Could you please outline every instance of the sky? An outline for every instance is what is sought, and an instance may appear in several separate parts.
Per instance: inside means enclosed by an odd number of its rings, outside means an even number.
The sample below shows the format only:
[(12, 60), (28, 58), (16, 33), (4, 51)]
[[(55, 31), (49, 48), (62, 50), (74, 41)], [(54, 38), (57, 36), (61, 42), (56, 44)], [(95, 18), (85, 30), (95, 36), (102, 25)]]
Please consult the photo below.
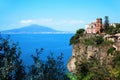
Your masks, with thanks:
[(95, 21), (97, 17), (98, 18), (103, 18), (103, 23), (104, 21), (104, 16), (109, 16), (109, 22), (112, 23), (119, 23), (120, 21), (120, 0), (0, 0), (0, 31), (5, 30), (14, 29), (24, 27), (33, 24), (38, 24), (40, 25), (49, 27), (57, 30), (66, 31), (75, 31), (80, 28), (85, 28), (85, 25)]

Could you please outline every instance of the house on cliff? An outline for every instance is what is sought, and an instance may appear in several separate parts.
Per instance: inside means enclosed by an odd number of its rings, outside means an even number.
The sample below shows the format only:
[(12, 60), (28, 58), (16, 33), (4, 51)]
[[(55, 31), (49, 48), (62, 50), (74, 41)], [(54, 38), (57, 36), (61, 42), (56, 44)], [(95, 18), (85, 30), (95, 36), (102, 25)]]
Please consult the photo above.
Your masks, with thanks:
[(102, 18), (98, 18), (95, 20), (97, 21), (90, 24), (86, 25), (86, 33), (100, 33), (100, 31), (103, 26), (102, 22)]

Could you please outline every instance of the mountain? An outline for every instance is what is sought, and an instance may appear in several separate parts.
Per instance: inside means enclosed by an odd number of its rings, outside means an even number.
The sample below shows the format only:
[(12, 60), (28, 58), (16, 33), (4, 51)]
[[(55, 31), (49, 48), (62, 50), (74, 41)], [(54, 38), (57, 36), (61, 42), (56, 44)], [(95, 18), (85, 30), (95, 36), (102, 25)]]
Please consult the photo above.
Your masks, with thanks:
[(3, 31), (0, 33), (14, 33), (12, 34), (16, 33), (14, 34), (25, 33), (51, 33), (62, 32), (60, 31), (54, 30), (54, 29), (43, 26), (37, 25), (35, 24), (33, 24), (22, 28), (9, 30)]

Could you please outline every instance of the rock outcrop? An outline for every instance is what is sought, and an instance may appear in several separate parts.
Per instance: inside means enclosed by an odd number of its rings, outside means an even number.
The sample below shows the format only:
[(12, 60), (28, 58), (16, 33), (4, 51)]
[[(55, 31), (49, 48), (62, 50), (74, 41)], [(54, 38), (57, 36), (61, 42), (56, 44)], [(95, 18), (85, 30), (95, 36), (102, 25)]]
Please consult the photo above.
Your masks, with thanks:
[[(72, 45), (72, 56), (69, 61), (67, 67), (69, 71), (75, 73), (76, 71), (76, 61), (81, 62), (85, 57), (88, 61), (89, 59), (89, 58), (94, 56), (95, 57), (99, 57), (101, 62), (102, 64), (102, 62), (106, 57), (107, 56), (109, 55), (107, 53), (110, 48), (112, 47), (116, 46), (119, 51), (120, 44), (119, 35), (116, 43), (116, 40), (113, 42), (114, 44), (114, 46), (113, 46), (113, 44), (109, 44), (105, 43), (102, 45), (93, 45), (95, 44), (91, 45), (86, 45), (85, 43), (85, 39), (90, 39), (88, 38), (94, 37), (97, 35), (95, 34), (84, 34), (84, 36), (79, 38), (80, 42)], [(105, 36), (107, 35), (102, 35), (103, 37), (105, 41), (106, 37), (105, 39), (104, 36)]]

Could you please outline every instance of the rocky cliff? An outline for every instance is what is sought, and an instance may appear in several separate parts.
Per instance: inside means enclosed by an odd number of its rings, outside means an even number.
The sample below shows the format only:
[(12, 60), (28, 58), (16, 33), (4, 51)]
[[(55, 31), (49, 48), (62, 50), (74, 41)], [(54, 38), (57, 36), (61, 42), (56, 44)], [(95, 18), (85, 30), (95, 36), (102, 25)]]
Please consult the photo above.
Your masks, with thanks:
[[(113, 46), (114, 43), (115, 45), (115, 41), (110, 40), (108, 39), (112, 37), (107, 37), (106, 39), (106, 35), (90, 34), (83, 34), (83, 35), (76, 39), (78, 39), (78, 42), (74, 44), (72, 44), (72, 55), (68, 63), (67, 67), (69, 71), (75, 73), (76, 71), (76, 62), (79, 62), (79, 64), (85, 59), (89, 60), (89, 58), (94, 57), (99, 57), (101, 64), (103, 60), (107, 58), (110, 58), (111, 57), (109, 53), (112, 53), (112, 49), (111, 51), (112, 48), (115, 49)], [(117, 38), (115, 37), (113, 37), (113, 40)], [(108, 63), (110, 60), (111, 59), (108, 59)]]

